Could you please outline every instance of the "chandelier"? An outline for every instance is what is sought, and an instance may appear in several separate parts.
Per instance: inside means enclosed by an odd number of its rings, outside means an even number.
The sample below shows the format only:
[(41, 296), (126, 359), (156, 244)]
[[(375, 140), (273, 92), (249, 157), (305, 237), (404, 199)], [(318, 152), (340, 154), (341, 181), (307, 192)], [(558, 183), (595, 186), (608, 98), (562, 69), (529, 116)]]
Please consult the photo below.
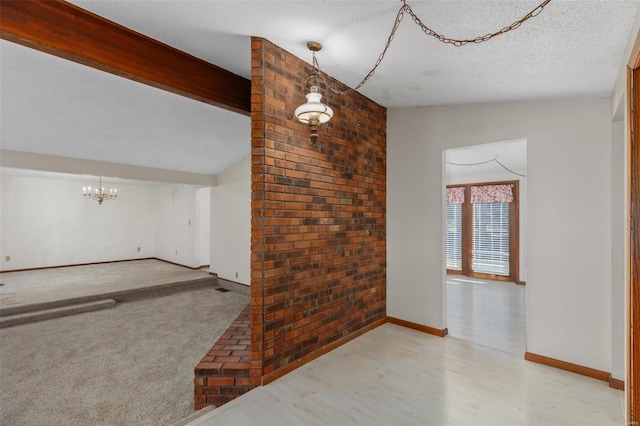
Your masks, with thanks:
[(108, 189), (108, 193), (103, 186), (102, 188), (101, 175), (99, 178), (99, 186), (92, 190), (91, 186), (87, 187), (83, 187), (83, 196), (89, 199), (96, 200), (100, 206), (105, 200), (111, 200), (117, 198), (117, 189)]

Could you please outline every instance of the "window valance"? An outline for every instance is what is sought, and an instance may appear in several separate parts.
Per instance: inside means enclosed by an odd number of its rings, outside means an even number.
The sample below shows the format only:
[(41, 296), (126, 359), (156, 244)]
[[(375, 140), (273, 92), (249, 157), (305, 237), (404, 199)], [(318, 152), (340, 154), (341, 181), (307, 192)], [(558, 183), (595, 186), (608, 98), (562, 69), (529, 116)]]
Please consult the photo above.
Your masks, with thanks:
[(506, 185), (494, 185), (472, 186), (471, 189), (471, 203), (496, 203), (513, 202), (513, 184), (508, 184)]
[(465, 187), (453, 187), (451, 188), (446, 188), (446, 204), (460, 204), (464, 203), (464, 195)]

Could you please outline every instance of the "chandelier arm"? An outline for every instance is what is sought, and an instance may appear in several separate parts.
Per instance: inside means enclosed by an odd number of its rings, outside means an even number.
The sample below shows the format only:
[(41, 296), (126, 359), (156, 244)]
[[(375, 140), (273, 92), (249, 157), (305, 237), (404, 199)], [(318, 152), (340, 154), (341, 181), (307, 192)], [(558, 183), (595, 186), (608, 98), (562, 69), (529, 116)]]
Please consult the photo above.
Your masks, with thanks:
[[(396, 16), (392, 29), (382, 52), (379, 56), (373, 67), (356, 87), (341, 91), (330, 87), (330, 90), (333, 94), (342, 95), (356, 91), (364, 85), (373, 75), (382, 61), (395, 36), (395, 34), (403, 18), (404, 13), (408, 13), (425, 34), (433, 37), (445, 44), (451, 44), (457, 47), (463, 46), (469, 43), (473, 43), (478, 44), (489, 40), (497, 36), (507, 33), (516, 29), (529, 19), (539, 15), (551, 0), (545, 0), (525, 15), (520, 19), (513, 22), (512, 24), (492, 33), (470, 39), (460, 39), (450, 38), (440, 34), (430, 28), (422, 22), (405, 0), (401, 0), (402, 4)], [(314, 51), (313, 58), (313, 65), (314, 71), (321, 71)]]
[(83, 196), (89, 199), (97, 201), (100, 206), (104, 201), (115, 199), (118, 198), (117, 189), (111, 188), (107, 191), (102, 187), (102, 180), (100, 175), (99, 180), (99, 186), (92, 192), (90, 187), (83, 187)]

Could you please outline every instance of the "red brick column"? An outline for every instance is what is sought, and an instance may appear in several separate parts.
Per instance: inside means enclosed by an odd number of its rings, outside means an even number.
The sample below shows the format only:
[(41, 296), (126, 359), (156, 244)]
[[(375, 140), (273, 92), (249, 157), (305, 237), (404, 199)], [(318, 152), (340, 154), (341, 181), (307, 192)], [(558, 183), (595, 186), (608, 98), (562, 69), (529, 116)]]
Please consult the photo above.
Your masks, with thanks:
[(293, 115), (295, 108), (305, 102), (309, 87), (303, 88), (305, 80), (312, 70), (309, 64), (266, 40), (253, 37), (252, 42), (252, 135), (251, 358), (252, 377), (263, 377), (284, 367), (384, 318), (386, 314), (386, 109), (357, 93), (335, 94), (329, 89), (346, 90), (344, 85), (324, 74), (319, 89), (336, 114), (329, 123), (319, 126), (319, 136), (316, 146), (311, 143), (307, 126), (297, 121)]
[(251, 44), (252, 83), (251, 96), (252, 193), (251, 198), (251, 292), (250, 309), (245, 310), (196, 368), (195, 389), (196, 410), (211, 404), (220, 405), (284, 371), (302, 359), (307, 359), (386, 318), (386, 109), (357, 93), (335, 94), (330, 89), (347, 90), (343, 84), (323, 74), (319, 89), (335, 113), (332, 121), (319, 127), (319, 137), (316, 145), (311, 144), (308, 126), (296, 121), (292, 111), (306, 100), (304, 96), (310, 89), (301, 87), (312, 70), (309, 64), (264, 39), (253, 37)]

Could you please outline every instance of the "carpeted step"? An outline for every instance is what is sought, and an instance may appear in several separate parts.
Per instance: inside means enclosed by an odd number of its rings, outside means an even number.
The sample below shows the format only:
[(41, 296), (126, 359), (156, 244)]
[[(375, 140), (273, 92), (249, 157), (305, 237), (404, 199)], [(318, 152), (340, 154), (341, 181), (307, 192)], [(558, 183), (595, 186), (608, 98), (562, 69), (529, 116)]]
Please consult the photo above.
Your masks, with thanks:
[(86, 312), (95, 311), (115, 306), (117, 301), (110, 299), (104, 299), (95, 301), (70, 305), (42, 310), (5, 316), (0, 317), (0, 328), (10, 327), (11, 326), (39, 321), (66, 316)]
[[(131, 301), (143, 299), (151, 297), (165, 296), (176, 292), (187, 291), (214, 286), (224, 286), (224, 284), (218, 284), (218, 279), (214, 277), (205, 277), (191, 280), (153, 285), (113, 291), (108, 291), (98, 294), (91, 294), (63, 299), (52, 300), (43, 302), (27, 303), (15, 306), (6, 306), (0, 307), (0, 317), (64, 307), (98, 301), (108, 299), (113, 299), (119, 302)], [(248, 288), (248, 286), (237, 284), (235, 286)]]

